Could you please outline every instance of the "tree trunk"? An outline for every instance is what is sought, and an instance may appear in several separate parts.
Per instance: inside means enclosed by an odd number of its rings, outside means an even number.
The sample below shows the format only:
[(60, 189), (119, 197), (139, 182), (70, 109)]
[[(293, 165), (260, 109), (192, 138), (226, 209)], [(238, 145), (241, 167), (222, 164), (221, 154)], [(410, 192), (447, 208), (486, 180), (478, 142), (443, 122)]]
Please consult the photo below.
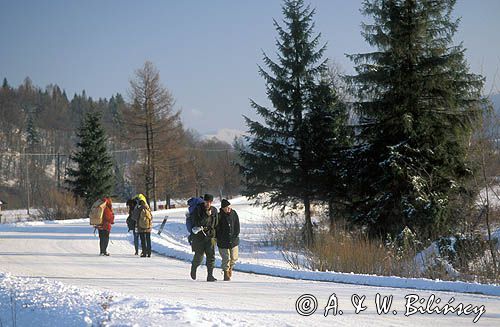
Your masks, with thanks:
[(494, 271), (495, 281), (498, 277), (498, 268), (496, 256), (496, 249), (494, 248), (494, 244), (492, 240), (491, 231), (491, 229), (489, 217), (490, 209), (489, 190), (489, 186), (488, 179), (486, 173), (486, 165), (484, 156), (484, 152), (482, 155), (482, 168), (483, 176), (486, 186), (486, 216), (485, 214), (488, 237), (488, 242), (490, 251), (492, 258), (494, 269)]
[(149, 129), (146, 123), (146, 139), (147, 157), (146, 161), (145, 178), (145, 186), (146, 198), (149, 203), (150, 199), (150, 183), (151, 185), (150, 177), (151, 171), (150, 173), (151, 165), (151, 153), (149, 135)]
[(333, 199), (330, 198), (328, 202), (328, 207), (329, 219), (330, 227), (333, 227), (335, 222), (334, 207)]
[(166, 196), (166, 200), (165, 209), (170, 209), (171, 207), (171, 197), (169, 193), (167, 191)]
[(312, 221), (311, 219), (310, 200), (309, 196), (305, 196), (304, 199), (305, 224), (304, 229), (304, 240), (306, 245), (308, 246), (312, 245), (314, 240), (313, 237)]
[(156, 185), (156, 174), (155, 159), (154, 136), (153, 132), (152, 123), (153, 117), (150, 117), (150, 129), (151, 147), (152, 151), (151, 152), (151, 161), (152, 181), (152, 192), (154, 209), (152, 210), (156, 211), (157, 210), (157, 206)]

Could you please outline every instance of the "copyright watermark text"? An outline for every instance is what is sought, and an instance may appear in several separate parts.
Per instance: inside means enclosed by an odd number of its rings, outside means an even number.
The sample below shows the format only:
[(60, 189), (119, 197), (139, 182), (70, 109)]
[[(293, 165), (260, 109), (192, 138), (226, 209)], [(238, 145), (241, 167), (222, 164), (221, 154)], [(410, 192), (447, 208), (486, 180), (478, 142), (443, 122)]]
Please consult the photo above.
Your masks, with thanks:
[[(387, 314), (398, 315), (400, 311), (407, 317), (417, 314), (436, 314), (443, 315), (454, 314), (458, 316), (467, 315), (465, 316), (474, 315), (473, 322), (477, 323), (486, 310), (484, 305), (478, 306), (455, 302), (455, 298), (451, 297), (448, 301), (444, 301), (433, 294), (426, 298), (415, 294), (409, 294), (404, 297), (405, 300), (403, 309), (394, 307), (394, 295), (383, 296), (377, 292), (372, 302), (378, 315), (383, 315)], [(297, 313), (303, 316), (310, 316), (317, 312), (319, 305), (317, 298), (311, 294), (303, 294), (296, 300), (295, 307)], [(350, 306), (348, 305), (345, 310), (353, 310), (355, 314), (359, 314), (367, 310), (369, 305), (366, 295), (352, 294), (350, 301)], [(326, 318), (329, 315), (336, 316), (345, 313), (339, 306), (339, 302), (335, 293), (331, 294), (323, 308), (323, 314)]]

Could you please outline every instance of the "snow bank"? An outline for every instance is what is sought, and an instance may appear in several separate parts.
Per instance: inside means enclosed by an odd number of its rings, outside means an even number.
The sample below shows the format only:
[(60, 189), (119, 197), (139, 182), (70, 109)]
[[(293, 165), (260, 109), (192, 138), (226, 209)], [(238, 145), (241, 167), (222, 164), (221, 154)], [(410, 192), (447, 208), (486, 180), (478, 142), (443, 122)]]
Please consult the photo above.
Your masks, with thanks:
[(0, 214), (1, 215), (0, 222), (3, 223), (11, 223), (36, 219), (40, 214), (38, 209), (34, 209), (30, 208), (30, 215), (27, 214), (27, 210), (25, 209), (11, 210), (3, 210)]
[(228, 314), (211, 313), (209, 309), (197, 306), (196, 310), (187, 306), (160, 299), (151, 300), (127, 296), (111, 292), (102, 292), (79, 288), (43, 278), (16, 277), (9, 274), (0, 273), (0, 326), (81, 326), (152, 326), (215, 325), (219, 326), (236, 324), (249, 325), (236, 317), (232, 317)]
[(170, 320), (180, 322), (188, 322), (185, 316), (186, 309), (178, 304), (173, 304), (162, 301), (151, 301), (118, 295), (113, 293), (92, 291), (88, 289), (81, 289), (58, 282), (40, 278), (15, 277), (8, 274), (0, 273), (0, 317), (2, 325), (39, 326), (93, 326), (104, 325), (108, 326), (157, 325), (159, 321)]
[[(304, 270), (294, 270), (283, 260), (278, 250), (271, 247), (255, 246), (263, 238), (265, 219), (272, 213), (266, 212), (261, 208), (252, 206), (246, 198), (231, 199), (232, 206), (239, 214), (242, 230), (240, 236), (240, 258), (235, 267), (236, 271), (252, 273), (286, 278), (373, 286), (403, 288), (439, 291), (447, 291), (467, 293), (474, 293), (500, 296), (500, 286), (454, 281), (446, 281), (417, 278), (405, 278), (393, 276), (383, 276), (333, 272), (324, 272)], [(166, 256), (190, 262), (193, 254), (187, 240), (187, 233), (184, 227), (183, 220), (184, 208), (172, 210), (155, 212), (155, 226), (152, 236), (153, 251)], [(171, 216), (164, 232), (159, 236), (156, 231), (162, 218), (167, 215)], [(220, 267), (221, 261), (217, 255), (216, 266)], [(133, 241), (131, 235), (128, 240)], [(500, 235), (500, 229), (496, 232)]]
[[(236, 265), (234, 270), (244, 272), (295, 279), (318, 281), (342, 283), (371, 286), (416, 289), (422, 290), (445, 291), (491, 295), (500, 296), (500, 286), (452, 281), (447, 281), (413, 278), (405, 278), (393, 276), (383, 276), (333, 272), (325, 272), (301, 270), (295, 270), (288, 268), (249, 263), (241, 260)], [(152, 237), (153, 248), (155, 252), (174, 258), (186, 261), (191, 261), (193, 254), (185, 250), (177, 241), (167, 237)], [(220, 266), (221, 263), (218, 257), (216, 261), (216, 266)]]

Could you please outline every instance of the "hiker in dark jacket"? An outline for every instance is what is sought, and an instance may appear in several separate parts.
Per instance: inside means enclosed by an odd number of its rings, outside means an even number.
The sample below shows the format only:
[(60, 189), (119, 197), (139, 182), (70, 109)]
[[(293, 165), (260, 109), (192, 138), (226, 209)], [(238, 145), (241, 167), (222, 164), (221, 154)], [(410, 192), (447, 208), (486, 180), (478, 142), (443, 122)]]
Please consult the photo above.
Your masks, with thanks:
[(194, 281), (196, 278), (196, 271), (198, 267), (202, 262), (205, 255), (206, 255), (207, 274), (207, 281), (216, 281), (217, 279), (213, 277), (213, 272), (215, 264), (215, 231), (217, 224), (218, 216), (216, 208), (212, 206), (213, 196), (209, 194), (205, 194), (203, 203), (199, 204), (195, 209), (193, 213), (193, 226), (192, 231), (194, 235), (192, 239), (192, 250), (195, 252), (193, 258), (191, 268), (191, 277)]
[(127, 200), (126, 204), (129, 210), (129, 215), (127, 218), (126, 223), (127, 221), (128, 230), (133, 232), (135, 255), (138, 255), (139, 238), (139, 234), (136, 230), (136, 226), (138, 218), (139, 211), (134, 212), (134, 211), (138, 205), (138, 204), (135, 199), (130, 199), (128, 200)]
[(240, 227), (239, 218), (235, 210), (232, 209), (229, 200), (223, 199), (221, 203), (221, 209), (219, 213), (219, 220), (216, 228), (217, 244), (222, 261), (222, 268), (224, 272), (224, 281), (230, 281), (232, 276), (233, 267), (238, 259), (238, 251)]

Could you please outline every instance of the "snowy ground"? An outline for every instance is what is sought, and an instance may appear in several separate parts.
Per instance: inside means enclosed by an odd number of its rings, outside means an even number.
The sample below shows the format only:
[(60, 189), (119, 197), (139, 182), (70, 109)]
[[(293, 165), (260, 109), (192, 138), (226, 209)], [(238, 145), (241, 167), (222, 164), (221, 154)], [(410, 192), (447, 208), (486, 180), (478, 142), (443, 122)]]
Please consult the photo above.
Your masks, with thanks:
[[(130, 234), (126, 233), (125, 216), (118, 216), (111, 235), (110, 257), (98, 257), (98, 239), (93, 235), (87, 219), (56, 222), (27, 222), (0, 226), (0, 326), (86, 326), (98, 325), (119, 326), (127, 325), (148, 326), (208, 325), (215, 326), (252, 326), (355, 325), (360, 326), (383, 325), (409, 325), (417, 326), (437, 323), (441, 326), (472, 325), (474, 317), (479, 317), (478, 324), (486, 326), (500, 325), (500, 287), (461, 283), (449, 283), (388, 277), (297, 271), (289, 269), (275, 249), (263, 246), (263, 223), (270, 213), (248, 205), (244, 198), (231, 201), (241, 217), (242, 228), (241, 260), (231, 282), (208, 283), (204, 281), (206, 274), (204, 267), (200, 267), (197, 282), (189, 278), (189, 261), (191, 254), (185, 237), (184, 216), (185, 208), (155, 212), (155, 226), (159, 225), (166, 214), (170, 217), (162, 235), (153, 234), (153, 258), (141, 258), (135, 257)], [(405, 311), (414, 308), (404, 297), (411, 294), (417, 295), (425, 302), (433, 294), (442, 301), (436, 307), (450, 303), (454, 306), (470, 304), (476, 312), (469, 314), (415, 314), (405, 317)], [(296, 310), (296, 300), (303, 294), (313, 294), (318, 302), (317, 311), (309, 317), (299, 315)], [(390, 313), (378, 315), (375, 306), (376, 294), (394, 297)], [(324, 316), (324, 309), (333, 292), (343, 314)], [(366, 310), (356, 315), (352, 302), (353, 293), (365, 297)], [(307, 311), (314, 302), (300, 302), (302, 311)], [(456, 293), (442, 290), (482, 293), (478, 294)], [(269, 275), (287, 276), (292, 278), (280, 278)], [(222, 275), (218, 269), (216, 278)], [(342, 282), (322, 282), (317, 280)]]

